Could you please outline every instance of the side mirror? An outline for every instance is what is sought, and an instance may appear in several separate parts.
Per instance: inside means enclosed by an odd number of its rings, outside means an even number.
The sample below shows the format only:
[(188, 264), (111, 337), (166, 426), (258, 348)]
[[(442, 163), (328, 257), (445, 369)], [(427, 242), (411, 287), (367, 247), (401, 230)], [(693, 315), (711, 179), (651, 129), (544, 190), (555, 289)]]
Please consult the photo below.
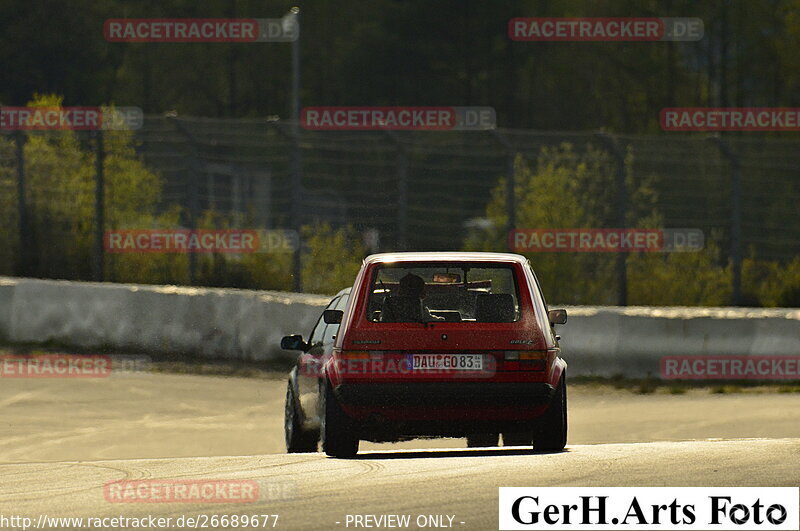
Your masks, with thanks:
[(551, 325), (560, 324), (565, 324), (567, 321), (567, 309), (555, 309), (548, 312), (548, 317)]
[(323, 315), (323, 321), (327, 324), (340, 324), (342, 320), (343, 316), (343, 310), (335, 310), (327, 309), (329, 310), (324, 310)]
[(302, 335), (289, 335), (282, 338), (280, 343), (281, 349), (286, 350), (294, 350), (305, 351), (308, 349), (308, 345), (306, 343), (303, 339)]

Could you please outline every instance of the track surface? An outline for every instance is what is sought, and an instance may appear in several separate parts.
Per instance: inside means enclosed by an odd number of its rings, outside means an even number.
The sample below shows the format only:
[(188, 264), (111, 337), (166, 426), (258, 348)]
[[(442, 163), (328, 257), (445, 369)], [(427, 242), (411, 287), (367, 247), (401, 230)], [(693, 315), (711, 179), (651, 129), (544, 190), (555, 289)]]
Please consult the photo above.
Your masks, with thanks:
[[(440, 514), (454, 515), (454, 526), (463, 529), (492, 529), (497, 527), (497, 486), (685, 486), (796, 486), (800, 475), (800, 439), (781, 439), (576, 445), (559, 454), (533, 454), (522, 449), (397, 451), (391, 452), (370, 451), (356, 460), (327, 459), (318, 454), (80, 462), (51, 464), (17, 464), (0, 466), (0, 479), (4, 485), (0, 500), (6, 514), (81, 516), (143, 515), (178, 516), (189, 514), (278, 514), (281, 529), (344, 529), (347, 514)], [(229, 504), (121, 504), (105, 502), (102, 485), (110, 480), (143, 478), (226, 478), (258, 481), (263, 493), (258, 501), (245, 506)]]
[[(462, 440), (416, 441), (399, 445), (362, 444), (363, 452), (354, 460), (329, 459), (320, 454), (282, 454), (282, 421), (283, 381), (154, 374), (116, 374), (109, 378), (86, 380), (4, 380), (0, 393), (3, 432), (0, 440), (0, 513), (34, 516), (172, 516), (206, 514), (279, 514), (279, 529), (345, 529), (346, 514), (397, 514), (454, 516), (453, 527), (463, 529), (497, 529), (497, 486), (797, 486), (800, 481), (800, 401), (798, 394), (712, 395), (698, 391), (680, 395), (642, 395), (580, 387), (570, 390), (571, 434), (567, 452), (538, 455), (517, 447), (467, 451)], [(245, 479), (259, 484), (259, 500), (244, 504), (197, 504), (108, 503), (103, 495), (103, 484), (114, 479)]]

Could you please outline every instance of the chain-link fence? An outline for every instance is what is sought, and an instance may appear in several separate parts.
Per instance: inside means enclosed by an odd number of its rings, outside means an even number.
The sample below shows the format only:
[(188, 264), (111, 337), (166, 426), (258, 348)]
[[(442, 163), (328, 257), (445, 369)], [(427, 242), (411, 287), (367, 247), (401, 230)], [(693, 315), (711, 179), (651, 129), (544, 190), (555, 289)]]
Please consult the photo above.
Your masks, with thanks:
[[(5, 132), (0, 138), (0, 220), (4, 251), (0, 271), (5, 274), (84, 279), (124, 280), (103, 248), (104, 230), (171, 226), (194, 229), (213, 223), (216, 228), (296, 229), (320, 223), (362, 234), (366, 251), (462, 249), (469, 234), (500, 224), (503, 231), (519, 226), (520, 198), (500, 183), (519, 180), (520, 156), (534, 172), (543, 152), (569, 147), (576, 158), (604, 156), (612, 174), (593, 204), (598, 227), (622, 227), (629, 223), (639, 200), (637, 185), (649, 188), (663, 227), (699, 228), (721, 251), (720, 261), (733, 264), (734, 303), (741, 297), (741, 262), (748, 257), (785, 263), (800, 255), (800, 222), (795, 212), (800, 201), (800, 141), (772, 137), (692, 135), (614, 136), (600, 133), (550, 132), (514, 130), (426, 132), (390, 131), (338, 132), (300, 130), (298, 136), (286, 121), (148, 117), (136, 132), (48, 131)], [(200, 283), (196, 256), (167, 257), (153, 282)], [(502, 216), (486, 215), (490, 200), (502, 204)], [(617, 282), (625, 284), (624, 257), (617, 265)], [(235, 278), (225, 279), (224, 271), (217, 284), (239, 285)], [(536, 208), (560, 209), (559, 200)], [(623, 285), (616, 302), (626, 303)], [(167, 274), (175, 269), (187, 271), (185, 276)]]

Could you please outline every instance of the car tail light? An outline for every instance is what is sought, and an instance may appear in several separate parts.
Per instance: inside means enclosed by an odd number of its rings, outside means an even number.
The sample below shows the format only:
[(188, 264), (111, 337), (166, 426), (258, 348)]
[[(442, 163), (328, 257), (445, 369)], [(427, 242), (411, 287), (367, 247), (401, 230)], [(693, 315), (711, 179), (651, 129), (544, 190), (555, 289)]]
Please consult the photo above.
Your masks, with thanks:
[(370, 351), (342, 351), (339, 356), (343, 359), (370, 359)]
[(533, 351), (504, 351), (504, 368), (507, 370), (526, 370), (541, 371), (545, 370), (547, 362), (547, 352)]

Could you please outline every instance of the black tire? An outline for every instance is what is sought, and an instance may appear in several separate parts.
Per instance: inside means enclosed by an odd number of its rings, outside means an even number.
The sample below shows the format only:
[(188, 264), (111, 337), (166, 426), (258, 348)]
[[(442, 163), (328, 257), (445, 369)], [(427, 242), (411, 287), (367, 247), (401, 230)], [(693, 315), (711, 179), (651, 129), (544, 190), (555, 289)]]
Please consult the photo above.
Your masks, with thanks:
[(531, 447), (532, 445), (533, 435), (531, 431), (526, 432), (504, 432), (502, 435), (504, 447), (513, 446), (524, 446)]
[(567, 420), (567, 400), (566, 377), (564, 373), (561, 378), (559, 385), (555, 392), (550, 405), (544, 415), (536, 424), (533, 436), (533, 448), (537, 451), (561, 451), (566, 447), (568, 425)]
[(499, 434), (471, 434), (467, 436), (467, 447), (471, 448), (486, 447), (490, 447), (499, 446)]
[(300, 420), (298, 416), (293, 389), (290, 382), (287, 386), (285, 405), (285, 416), (284, 420), (285, 440), (286, 448), (288, 453), (311, 452), (316, 452), (318, 444), (318, 436), (316, 433), (303, 431), (300, 425)]
[(354, 433), (354, 426), (352, 421), (344, 412), (338, 402), (329, 383), (325, 380), (322, 403), (321, 420), (321, 438), (323, 450), (328, 456), (343, 458), (353, 457), (358, 453), (359, 439)]

